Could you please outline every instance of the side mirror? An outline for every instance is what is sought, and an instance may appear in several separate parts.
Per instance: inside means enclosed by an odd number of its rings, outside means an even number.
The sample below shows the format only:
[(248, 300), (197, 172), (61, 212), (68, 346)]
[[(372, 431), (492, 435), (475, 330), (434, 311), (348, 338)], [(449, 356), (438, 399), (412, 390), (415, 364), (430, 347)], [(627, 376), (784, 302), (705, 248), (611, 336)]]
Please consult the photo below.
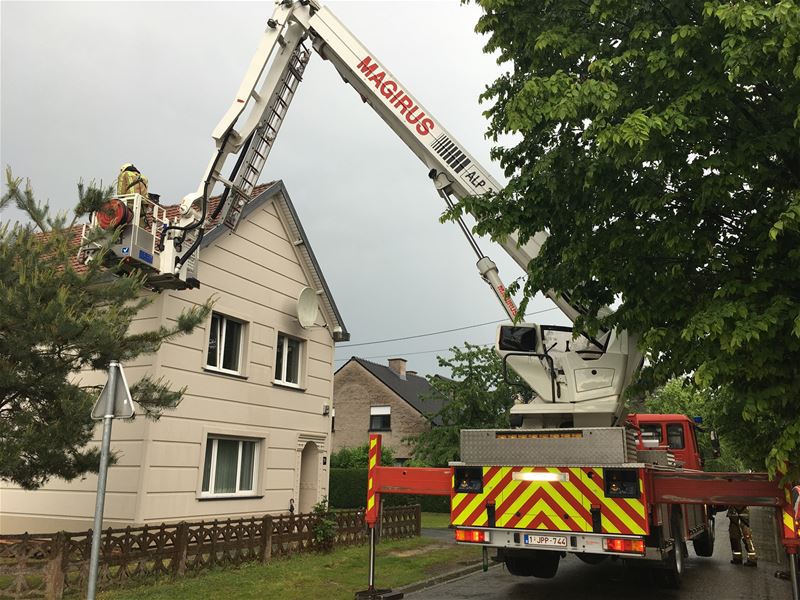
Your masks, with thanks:
[(537, 353), (539, 344), (539, 329), (538, 325), (504, 325), (499, 328), (497, 343), (498, 350), (508, 352)]
[(715, 458), (719, 458), (721, 455), (721, 447), (719, 439), (716, 431), (714, 430), (709, 431), (711, 446), (714, 459)]

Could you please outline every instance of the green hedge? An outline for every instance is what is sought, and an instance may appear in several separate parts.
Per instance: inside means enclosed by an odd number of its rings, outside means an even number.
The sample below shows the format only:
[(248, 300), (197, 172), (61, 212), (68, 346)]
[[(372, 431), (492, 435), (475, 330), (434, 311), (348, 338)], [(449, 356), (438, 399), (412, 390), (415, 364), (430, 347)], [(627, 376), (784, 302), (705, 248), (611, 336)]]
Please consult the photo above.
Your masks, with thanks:
[[(348, 508), (364, 508), (366, 501), (368, 474), (367, 469), (344, 469), (332, 468), (330, 471), (329, 504), (331, 508), (343, 509)], [(450, 509), (448, 496), (401, 495), (386, 494), (381, 497), (386, 506), (395, 506), (420, 504), (423, 512), (433, 512), (448, 513)]]
[(346, 469), (336, 468), (330, 469), (330, 479), (328, 500), (330, 508), (363, 508), (366, 503), (367, 484), (368, 480), (367, 473), (367, 469), (363, 468)]

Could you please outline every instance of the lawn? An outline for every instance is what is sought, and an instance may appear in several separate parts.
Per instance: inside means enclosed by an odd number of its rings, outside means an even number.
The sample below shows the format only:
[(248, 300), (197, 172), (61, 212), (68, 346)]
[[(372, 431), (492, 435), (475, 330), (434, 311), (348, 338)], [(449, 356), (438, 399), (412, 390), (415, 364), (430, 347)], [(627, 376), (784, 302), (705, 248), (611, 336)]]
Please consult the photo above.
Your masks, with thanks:
[[(252, 564), (235, 569), (211, 571), (193, 578), (101, 593), (98, 597), (102, 600), (193, 600), (202, 598), (249, 599), (277, 598), (287, 600), (321, 597), (327, 600), (352, 600), (354, 592), (367, 587), (368, 546), (358, 546), (335, 550), (328, 554), (307, 554), (288, 559), (276, 560), (267, 565)], [(400, 541), (387, 541), (378, 545), (376, 570), (376, 586), (396, 588), (481, 561), (480, 548), (440, 543), (427, 538), (414, 538)]]
[(450, 523), (450, 513), (443, 513), (423, 512), (421, 516), (422, 518), (422, 528), (448, 528)]

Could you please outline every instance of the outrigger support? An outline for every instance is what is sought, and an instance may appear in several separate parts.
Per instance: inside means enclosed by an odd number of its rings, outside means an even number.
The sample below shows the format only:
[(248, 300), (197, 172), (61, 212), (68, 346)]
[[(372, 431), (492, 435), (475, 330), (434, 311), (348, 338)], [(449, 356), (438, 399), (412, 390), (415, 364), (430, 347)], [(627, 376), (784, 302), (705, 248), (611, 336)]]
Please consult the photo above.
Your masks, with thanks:
[(365, 519), (369, 532), (369, 561), (368, 588), (355, 593), (355, 600), (398, 600), (404, 597), (402, 592), (394, 592), (390, 589), (376, 589), (375, 584), (375, 568), (377, 533), (376, 527), (380, 513), (380, 498), (383, 493), (450, 496), (452, 485), (451, 468), (420, 468), (384, 467), (380, 465), (381, 455), (381, 435), (371, 433), (369, 441), (369, 461), (367, 501)]

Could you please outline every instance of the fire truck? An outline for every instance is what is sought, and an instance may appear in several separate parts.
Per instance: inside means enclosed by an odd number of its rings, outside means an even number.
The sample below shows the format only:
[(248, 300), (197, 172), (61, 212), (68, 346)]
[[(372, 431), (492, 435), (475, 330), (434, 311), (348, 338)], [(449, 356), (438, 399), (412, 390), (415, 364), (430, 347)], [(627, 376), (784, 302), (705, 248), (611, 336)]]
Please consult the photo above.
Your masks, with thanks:
[[(485, 561), (490, 548), (513, 575), (554, 577), (561, 558), (570, 552), (590, 564), (613, 556), (656, 565), (669, 585), (679, 585), (689, 542), (700, 557), (713, 553), (715, 508), (727, 505), (772, 506), (786, 552), (795, 555), (799, 543), (787, 490), (763, 474), (703, 473), (695, 423), (682, 415), (625, 415), (624, 394), (644, 359), (636, 332), (604, 329), (593, 335), (563, 327), (521, 322), (493, 261), (482, 253), (463, 219), (460, 225), (476, 255), (479, 274), (490, 286), (511, 321), (498, 327), (495, 346), (505, 366), (518, 374), (536, 394), (534, 400), (511, 407), (511, 428), (502, 430), (466, 430), (461, 433), (461, 461), (446, 468), (380, 467), (380, 437), (371, 438), (367, 522), (371, 525), (370, 597), (379, 597), (374, 586), (374, 529), (382, 493), (439, 494), (451, 498), (451, 520), (458, 543), (482, 545)], [(144, 270), (152, 290), (199, 287), (198, 253), (206, 229), (219, 223), (234, 231), (256, 185), (313, 52), (332, 64), (341, 76), (423, 163), (430, 179), (447, 206), (464, 197), (493, 193), (502, 187), (382, 63), (318, 0), (278, 0), (238, 91), (212, 135), (216, 147), (197, 189), (183, 198), (177, 215), (137, 194), (120, 197), (102, 220), (105, 226), (122, 232), (112, 252), (125, 269)], [(497, 241), (524, 271), (549, 236), (543, 230), (522, 243), (515, 233)], [(542, 291), (573, 323), (585, 310), (562, 292)], [(214, 189), (222, 187), (218, 203), (209, 203)], [(796, 590), (795, 560), (791, 560), (792, 574)]]

